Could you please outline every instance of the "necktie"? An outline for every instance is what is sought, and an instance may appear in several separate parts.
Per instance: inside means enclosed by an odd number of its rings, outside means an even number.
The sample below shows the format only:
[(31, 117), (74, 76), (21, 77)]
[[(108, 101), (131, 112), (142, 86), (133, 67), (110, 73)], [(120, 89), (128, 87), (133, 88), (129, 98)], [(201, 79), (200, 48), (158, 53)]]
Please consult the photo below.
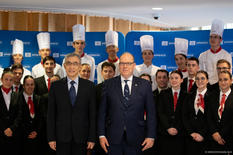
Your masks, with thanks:
[(203, 96), (204, 95), (200, 94), (199, 95), (197, 106), (198, 108), (201, 107), (202, 107), (204, 111), (204, 101)]
[(31, 98), (31, 96), (28, 97), (28, 102), (27, 103), (29, 107), (30, 115), (33, 116), (34, 114), (34, 106), (33, 102)]
[(125, 84), (124, 89), (124, 98), (125, 100), (124, 105), (127, 106), (128, 106), (129, 96), (130, 96), (129, 89), (128, 83), (127, 85), (128, 80), (124, 80)]
[(15, 86), (15, 92), (18, 92), (18, 86)]
[(50, 89), (51, 83), (51, 79), (49, 77), (48, 79), (48, 92)]
[(72, 106), (74, 106), (76, 98), (76, 94), (75, 87), (74, 88), (75, 81), (71, 81), (70, 83), (71, 85), (69, 92), (69, 94)]
[(222, 96), (220, 104), (219, 111), (218, 110), (219, 114), (220, 119), (221, 118), (223, 110), (224, 110), (223, 107), (224, 109), (225, 99), (226, 95), (224, 94), (222, 94)]
[(177, 104), (178, 92), (174, 92), (173, 100), (174, 104), (174, 112), (176, 109)]
[(194, 80), (190, 79), (189, 81), (188, 92), (190, 92), (193, 85)]

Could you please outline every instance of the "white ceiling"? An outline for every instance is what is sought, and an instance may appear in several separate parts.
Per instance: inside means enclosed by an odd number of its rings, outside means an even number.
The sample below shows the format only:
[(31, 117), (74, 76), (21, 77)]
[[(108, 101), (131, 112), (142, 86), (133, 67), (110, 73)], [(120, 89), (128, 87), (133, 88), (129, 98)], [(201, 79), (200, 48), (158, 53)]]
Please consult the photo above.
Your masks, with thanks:
[[(0, 0), (0, 8), (4, 9), (19, 10), (24, 10), (47, 11), (56, 12), (77, 13), (81, 13), (91, 15), (107, 16), (131, 20), (135, 22), (139, 22), (148, 24), (156, 26), (173, 27), (198, 27), (203, 26), (210, 25), (212, 20), (215, 18), (223, 19), (224, 23), (233, 23), (233, 0)], [(159, 13), (159, 19), (154, 21), (153, 17), (153, 13)], [(154, 7), (160, 7), (164, 9), (161, 11), (155, 11), (151, 9)]]

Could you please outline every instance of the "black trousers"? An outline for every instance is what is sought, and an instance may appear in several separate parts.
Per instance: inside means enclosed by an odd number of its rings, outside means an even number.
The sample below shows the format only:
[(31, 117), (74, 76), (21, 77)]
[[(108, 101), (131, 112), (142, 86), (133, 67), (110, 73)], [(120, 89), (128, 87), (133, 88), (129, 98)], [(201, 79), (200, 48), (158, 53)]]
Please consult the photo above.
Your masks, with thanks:
[(110, 144), (110, 145), (108, 149), (108, 155), (142, 155), (142, 148), (139, 144), (139, 146), (132, 145), (127, 142), (126, 133), (124, 133), (122, 140), (123, 141), (119, 144)]
[(63, 142), (57, 142), (56, 145), (56, 154), (59, 155), (86, 155), (87, 153), (87, 144), (85, 143), (86, 144), (81, 143), (77, 143), (73, 140), (70, 142), (65, 143)]

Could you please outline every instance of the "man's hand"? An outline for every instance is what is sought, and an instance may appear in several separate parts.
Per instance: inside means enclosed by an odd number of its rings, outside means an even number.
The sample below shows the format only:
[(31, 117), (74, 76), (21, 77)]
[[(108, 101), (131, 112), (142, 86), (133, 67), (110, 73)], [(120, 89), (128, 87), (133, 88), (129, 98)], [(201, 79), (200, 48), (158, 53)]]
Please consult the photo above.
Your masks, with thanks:
[(217, 142), (219, 143), (217, 144), (224, 145), (225, 144), (225, 140), (223, 139), (222, 138), (220, 134), (218, 133), (220, 132), (214, 132), (216, 133), (212, 134), (213, 139)]
[(50, 141), (49, 144), (50, 148), (55, 151), (56, 151), (56, 141)]
[(101, 146), (106, 153), (108, 153), (107, 146), (108, 148), (109, 144), (106, 138), (107, 137), (101, 137), (99, 138), (100, 144)]
[(173, 136), (177, 135), (178, 133), (177, 129), (175, 128), (171, 128), (167, 129), (168, 133)]
[(29, 139), (33, 139), (36, 138), (37, 134), (36, 130), (35, 132), (34, 130), (33, 132), (31, 132), (28, 136)]
[(7, 128), (4, 132), (4, 134), (8, 137), (12, 137), (13, 133), (11, 129), (9, 128)]
[(194, 140), (198, 142), (202, 142), (204, 140), (203, 136), (202, 136), (198, 133), (192, 133), (191, 135)]
[(93, 149), (93, 148), (95, 144), (94, 142), (87, 142), (87, 149)]
[(142, 150), (143, 151), (152, 147), (154, 143), (154, 139), (150, 138), (145, 138), (144, 143), (143, 141), (142, 146), (144, 146)]

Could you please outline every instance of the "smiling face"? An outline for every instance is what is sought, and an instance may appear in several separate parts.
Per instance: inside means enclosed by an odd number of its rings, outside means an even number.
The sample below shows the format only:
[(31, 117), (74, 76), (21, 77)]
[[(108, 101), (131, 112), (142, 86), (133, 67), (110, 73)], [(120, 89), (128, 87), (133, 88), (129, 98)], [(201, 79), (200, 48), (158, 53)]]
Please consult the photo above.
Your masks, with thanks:
[(132, 55), (128, 53), (124, 53), (120, 58), (119, 67), (120, 74), (126, 79), (127, 79), (134, 74), (133, 73), (136, 63), (135, 65), (134, 60), (134, 59)]
[(24, 91), (27, 95), (32, 95), (34, 91), (35, 86), (34, 79), (33, 79), (29, 77), (30, 78), (28, 78), (25, 80), (23, 85)]
[(232, 83), (232, 79), (230, 78), (229, 74), (225, 73), (219, 73), (219, 86), (220, 88), (224, 93), (228, 91), (229, 90)]
[(152, 59), (154, 58), (154, 53), (150, 50), (144, 50), (142, 53), (142, 57), (144, 61), (145, 64), (149, 64), (152, 63)]
[(81, 40), (77, 40), (73, 42), (73, 48), (75, 48), (75, 50), (76, 54), (80, 55), (81, 57), (81, 55), (84, 51), (85, 45), (85, 41)]
[(158, 72), (156, 77), (156, 81), (159, 88), (163, 89), (167, 88), (169, 79), (166, 72)]
[(54, 69), (56, 65), (53, 60), (48, 60), (44, 62), (43, 66), (45, 70), (45, 72), (48, 76), (48, 74), (53, 74), (54, 70)]
[(203, 73), (199, 73), (196, 75), (195, 82), (199, 90), (203, 90), (207, 87), (208, 81), (208, 80), (205, 74)]
[(16, 54), (12, 55), (12, 57), (15, 65), (16, 64), (21, 64), (21, 63), (23, 59), (23, 55), (19, 54)]
[(172, 88), (177, 89), (179, 89), (181, 84), (183, 81), (183, 80), (179, 74), (177, 73), (172, 73), (171, 75), (170, 73), (170, 77), (169, 80), (172, 87)]
[(176, 54), (175, 57), (175, 61), (178, 68), (179, 69), (185, 69), (186, 67), (186, 63), (187, 63), (186, 59), (183, 55), (179, 54)]
[(90, 77), (91, 69), (90, 65), (86, 64), (84, 65), (82, 65), (80, 70), (79, 74), (81, 78), (86, 79), (88, 80)]
[(9, 73), (5, 73), (2, 77), (1, 79), (2, 83), (2, 86), (6, 88), (11, 88), (13, 86), (14, 80), (14, 76), (12, 72), (7, 72)]
[(80, 69), (81, 64), (80, 60), (77, 56), (73, 56), (71, 57), (67, 57), (65, 60), (64, 67), (66, 71), (68, 77), (73, 80), (77, 77)]

